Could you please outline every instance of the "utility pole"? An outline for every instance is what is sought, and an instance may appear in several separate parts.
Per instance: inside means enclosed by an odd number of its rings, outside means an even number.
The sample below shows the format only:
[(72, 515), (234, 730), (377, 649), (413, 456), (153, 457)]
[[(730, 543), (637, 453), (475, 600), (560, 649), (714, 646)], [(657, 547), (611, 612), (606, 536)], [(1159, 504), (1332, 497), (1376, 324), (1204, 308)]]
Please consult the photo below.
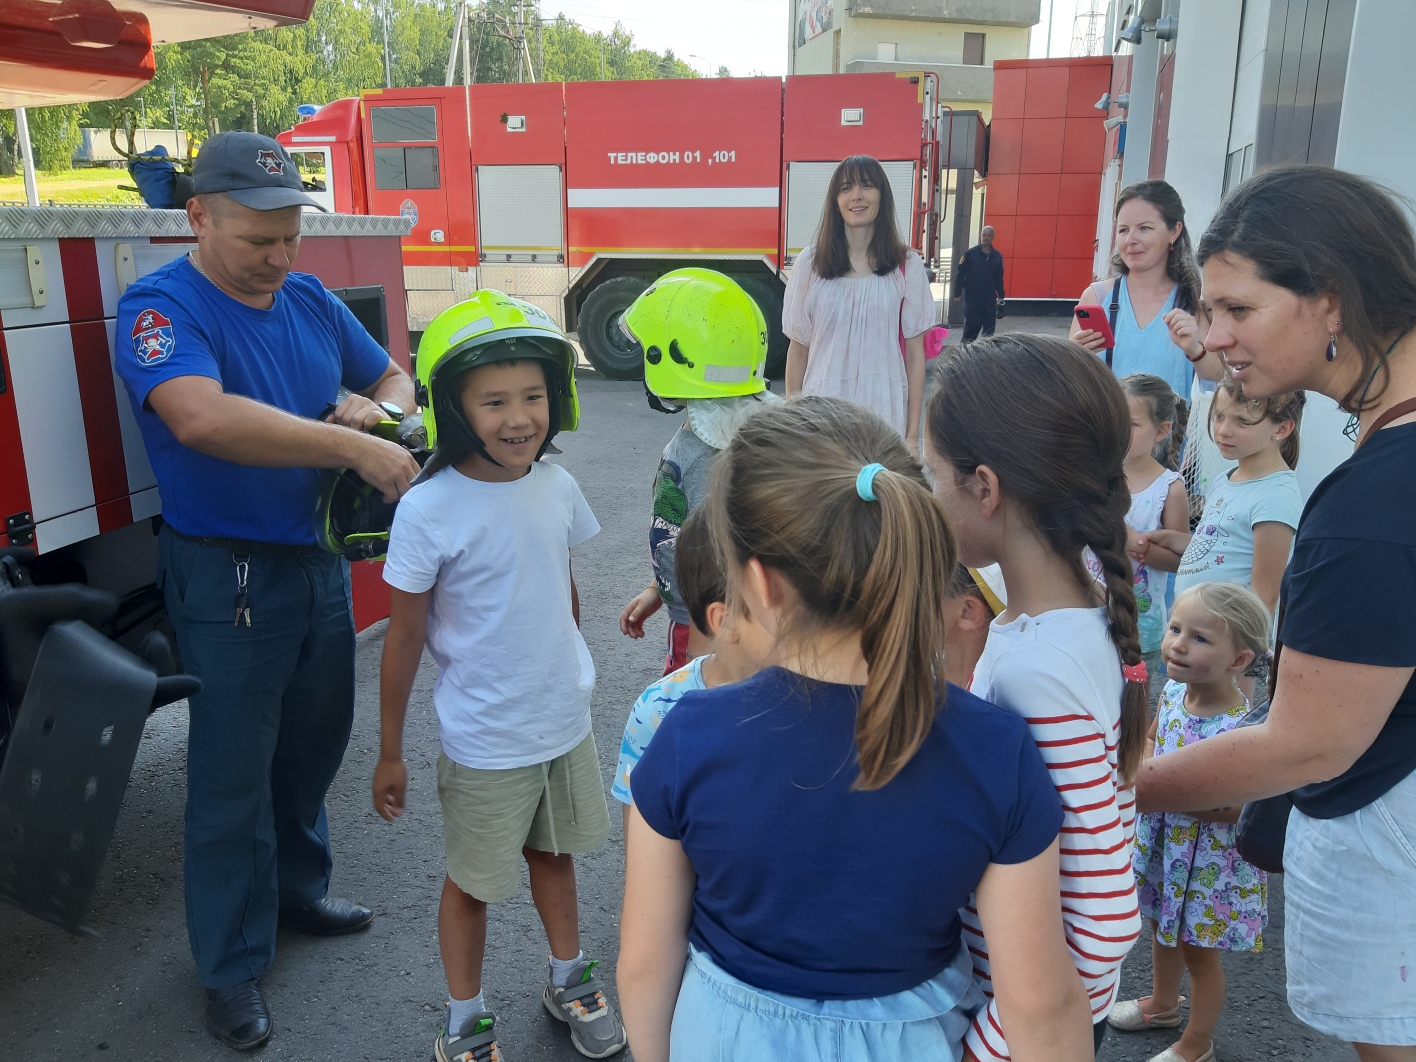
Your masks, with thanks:
[(606, 80), (605, 71), (604, 35), (599, 33), (600, 63), (600, 81)]
[(385, 6), (382, 13), (383, 32), (384, 40), (383, 54), (385, 71), (385, 88), (391, 88), (391, 68), (389, 44), (389, 25), (388, 10)]
[[(508, 15), (510, 16), (511, 5), (515, 2), (517, 20), (513, 39), (518, 46), (517, 60), (518, 72), (517, 83), (524, 83), (525, 79), (524, 20), (524, 10), (521, 4), (512, 0), (508, 0)], [(512, 30), (511, 18), (508, 16), (508, 31)]]
[[(465, 31), (466, 19), (466, 0), (462, 0), (458, 7), (453, 23), (451, 44), (445, 77), (444, 86), (448, 87), (454, 85), (458, 53), (461, 39)], [(465, 61), (464, 63), (464, 79), (466, 76)]]
[(21, 153), (24, 184), (27, 204), (32, 207), (39, 207), (39, 202), (33, 156), (27, 121), (27, 112), (25, 108), (15, 108), (16, 136)]
[[(462, 7), (462, 31), (461, 40), (463, 75), (463, 85), (468, 88), (475, 80), (475, 61), (471, 59), (470, 45), (469, 0), (463, 0)], [(480, 39), (478, 53), (480, 52)]]

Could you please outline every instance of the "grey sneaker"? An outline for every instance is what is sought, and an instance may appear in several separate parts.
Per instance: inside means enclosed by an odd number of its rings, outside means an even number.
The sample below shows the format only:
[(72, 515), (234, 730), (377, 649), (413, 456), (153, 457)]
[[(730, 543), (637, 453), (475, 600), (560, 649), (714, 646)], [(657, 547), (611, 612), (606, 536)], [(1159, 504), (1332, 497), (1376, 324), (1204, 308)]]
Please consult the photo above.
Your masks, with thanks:
[(573, 971), (567, 988), (557, 988), (549, 978), (543, 996), (544, 1006), (552, 1016), (569, 1025), (573, 1047), (584, 1056), (596, 1059), (606, 1058), (622, 1050), (627, 1044), (627, 1034), (619, 1017), (607, 998), (603, 987), (593, 972), (599, 961), (583, 960)]
[(473, 1014), (454, 1037), (445, 1022), (435, 1045), (435, 1057), (438, 1062), (505, 1062), (494, 1033), (495, 1018), (491, 1012), (484, 1011)]

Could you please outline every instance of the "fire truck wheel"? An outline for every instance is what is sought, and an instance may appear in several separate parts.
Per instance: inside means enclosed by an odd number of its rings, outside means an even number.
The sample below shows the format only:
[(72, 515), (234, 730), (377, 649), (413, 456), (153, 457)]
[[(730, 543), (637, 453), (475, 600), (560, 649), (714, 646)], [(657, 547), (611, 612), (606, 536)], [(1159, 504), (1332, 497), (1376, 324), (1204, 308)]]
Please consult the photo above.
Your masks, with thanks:
[(739, 277), (737, 282), (755, 301), (762, 312), (767, 325), (768, 347), (766, 362), (766, 375), (769, 380), (781, 380), (785, 378), (786, 357), (789, 341), (782, 331), (783, 292), (781, 286), (773, 281), (758, 277)]
[(642, 355), (620, 328), (620, 318), (638, 296), (650, 286), (649, 281), (633, 276), (622, 276), (605, 280), (589, 292), (580, 312), (578, 335), (580, 343), (587, 357), (597, 371), (609, 379), (623, 381), (643, 379)]

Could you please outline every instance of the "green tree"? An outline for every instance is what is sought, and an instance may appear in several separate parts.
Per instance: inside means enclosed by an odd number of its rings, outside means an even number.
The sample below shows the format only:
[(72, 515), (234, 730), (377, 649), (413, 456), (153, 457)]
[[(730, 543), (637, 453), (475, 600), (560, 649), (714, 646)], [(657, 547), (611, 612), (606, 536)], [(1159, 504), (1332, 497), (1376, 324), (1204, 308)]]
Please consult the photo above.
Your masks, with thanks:
[[(384, 86), (384, 21), (387, 16), (389, 64), (395, 88), (443, 84), (458, 0), (319, 0), (309, 21), (301, 25), (157, 47), (155, 80), (129, 99), (89, 104), (84, 123), (108, 128), (129, 106), (141, 115), (145, 105), (148, 127), (179, 128), (199, 139), (223, 129), (248, 129), (271, 134), (294, 126), (299, 103), (321, 104)], [(588, 31), (561, 13), (525, 30), (536, 81), (696, 77), (698, 73), (672, 53), (636, 47), (632, 34), (619, 23), (609, 33)], [(482, 0), (470, 9), (469, 52), (473, 53), (477, 83), (515, 81), (522, 70), (520, 45), (512, 40), (515, 10), (509, 0)]]
[(28, 109), (27, 114), (31, 144), (34, 152), (36, 168), (47, 171), (64, 171), (72, 168), (72, 157), (81, 142), (80, 115), (83, 110), (82, 105), (62, 105)]

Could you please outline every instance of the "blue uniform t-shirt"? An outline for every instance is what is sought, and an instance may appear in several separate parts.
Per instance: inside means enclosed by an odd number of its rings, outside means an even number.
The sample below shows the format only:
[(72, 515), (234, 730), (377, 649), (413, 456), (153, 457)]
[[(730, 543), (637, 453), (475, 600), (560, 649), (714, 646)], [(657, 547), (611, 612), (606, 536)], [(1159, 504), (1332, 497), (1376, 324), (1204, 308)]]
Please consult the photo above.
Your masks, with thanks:
[(118, 302), (115, 343), (115, 365), (128, 390), (160, 491), (164, 519), (183, 534), (301, 545), (316, 543), (315, 516), (320, 472), (306, 468), (264, 468), (238, 465), (182, 446), (160, 417), (144, 407), (150, 391), (160, 383), (181, 376), (203, 376), (218, 380), (226, 393), (245, 396), (301, 417), (315, 418), (335, 397), (341, 384), (354, 392), (368, 388), (386, 372), (390, 358), (341, 301), (326, 290), (314, 275), (290, 272), (269, 310), (258, 310), (232, 299), (201, 275), (184, 256), (130, 284)]
[(945, 706), (918, 752), (888, 784), (875, 791), (852, 790), (857, 774), (853, 729), (862, 688), (811, 681), (781, 668), (769, 668), (743, 683), (685, 694), (657, 730), (630, 778), (635, 805), (652, 830), (680, 841), (696, 872), (689, 940), (728, 973), (757, 988), (809, 999), (860, 999), (908, 990), (941, 973), (960, 948), (960, 913), (989, 863), (1023, 863), (1044, 851), (1058, 834), (1063, 815), (1057, 792), (1023, 718), (950, 686)]

